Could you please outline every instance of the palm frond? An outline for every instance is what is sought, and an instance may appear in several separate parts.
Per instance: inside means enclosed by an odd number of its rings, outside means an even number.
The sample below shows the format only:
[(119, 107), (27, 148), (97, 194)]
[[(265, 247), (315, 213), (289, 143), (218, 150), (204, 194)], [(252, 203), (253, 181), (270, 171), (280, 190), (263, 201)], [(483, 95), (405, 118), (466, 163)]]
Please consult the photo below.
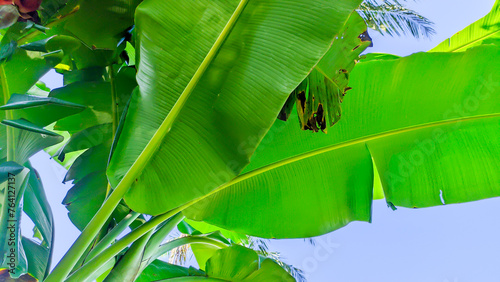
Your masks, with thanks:
[(268, 244), (270, 240), (268, 239), (266, 239), (254, 237), (249, 236), (248, 245), (247, 247), (255, 250), (258, 252), (263, 256), (267, 257), (271, 252), (269, 252)]
[(279, 265), (284, 269), (293, 277), (294, 277), (297, 282), (306, 282), (306, 279), (303, 270), (300, 269), (292, 265), (287, 263), (281, 258), (280, 253), (276, 252), (270, 252), (266, 257), (272, 260)]
[(360, 6), (357, 11), (369, 27), (377, 31), (383, 35), (387, 34), (392, 36), (396, 35), (399, 36), (409, 34), (417, 38), (424, 37), (429, 38), (436, 32), (433, 28), (433, 22), (415, 11), (405, 7), (405, 6), (396, 0), (379, 3), (375, 0), (365, 0)]
[(275, 252), (269, 251), (268, 244), (271, 241), (268, 239), (253, 237), (249, 237), (248, 247), (255, 250), (260, 256), (271, 259), (279, 265), (288, 272), (291, 276), (295, 278), (296, 281), (301, 282), (305, 282), (306, 279), (302, 270), (292, 265), (285, 262), (281, 257), (279, 252)]
[[(173, 249), (169, 252), (167, 253), (168, 257), (168, 263), (178, 265), (183, 265), (186, 263), (188, 255), (191, 251), (190, 245), (186, 244)], [(183, 234), (179, 234), (181, 235), (176, 238), (174, 238), (167, 241), (171, 241), (175, 239), (186, 237), (189, 235)]]

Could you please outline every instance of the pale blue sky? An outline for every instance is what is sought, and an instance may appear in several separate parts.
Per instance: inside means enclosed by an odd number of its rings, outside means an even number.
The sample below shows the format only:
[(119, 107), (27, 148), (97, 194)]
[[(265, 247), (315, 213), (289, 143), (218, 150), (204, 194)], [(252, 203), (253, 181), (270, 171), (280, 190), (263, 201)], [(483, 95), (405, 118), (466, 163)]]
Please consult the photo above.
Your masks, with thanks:
[[(276, 240), (271, 243), (271, 249), (279, 251), (287, 261), (304, 270), (309, 281), (370, 282), (494, 282), (500, 282), (500, 199), (496, 198), (472, 203), (417, 210), (401, 209), (393, 211), (385, 206), (385, 201), (376, 201), (373, 210), (373, 224), (353, 223), (338, 231), (316, 238), (318, 245), (312, 246), (300, 240)], [(426, 51), (486, 14), (492, 7), (494, 0), (459, 1), (445, 0), (421, 0), (414, 3), (409, 1), (410, 6), (435, 22), (436, 35), (430, 40), (416, 40), (412, 38), (383, 37), (372, 31), (374, 46), (369, 52), (391, 53), (403, 56), (416, 52)], [(61, 203), (70, 185), (61, 184), (65, 171), (61, 167), (49, 160), (47, 154), (41, 153), (32, 158), (33, 163), (40, 173), (54, 214), (56, 227), (53, 267), (59, 260), (79, 234), (67, 217), (67, 211)], [(44, 79), (50, 88), (60, 87), (62, 79), (57, 74), (51, 74)], [(24, 221), (24, 230), (28, 230), (30, 223)]]

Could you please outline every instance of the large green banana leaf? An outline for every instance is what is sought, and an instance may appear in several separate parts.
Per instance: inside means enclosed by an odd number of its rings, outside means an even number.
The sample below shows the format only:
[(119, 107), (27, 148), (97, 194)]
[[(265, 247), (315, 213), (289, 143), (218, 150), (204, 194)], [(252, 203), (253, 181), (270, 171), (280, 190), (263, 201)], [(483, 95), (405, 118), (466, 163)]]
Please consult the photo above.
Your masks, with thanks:
[(485, 16), (456, 34), (452, 37), (446, 40), (431, 50), (429, 52), (463, 52), (470, 48), (484, 44), (491, 44), (500, 45), (500, 0), (497, 0), (494, 5), (490, 13)]
[[(136, 160), (149, 160), (146, 166), (125, 197), (125, 201), (133, 210), (150, 214), (159, 214), (205, 194), (236, 176), (249, 162), (249, 158), (275, 119), (290, 93), (307, 75), (328, 49), (335, 35), (339, 33), (348, 17), (361, 1), (357, 0), (330, 1), (324, 0), (262, 0), (248, 1), (177, 1), (155, 1), (147, 0), (140, 4), (136, 11), (136, 42), (139, 91), (133, 95), (122, 132), (109, 166), (108, 174), (112, 187), (116, 186)], [(210, 58), (215, 51), (217, 55), (200, 78), (193, 76), (206, 57)], [(161, 146), (144, 149), (155, 133), (159, 136), (165, 135)], [(212, 48), (218, 37), (228, 32), (228, 36), (220, 47)], [(174, 119), (172, 126), (156, 132), (167, 115), (169, 122)], [(234, 27), (225, 27), (230, 18), (235, 19)], [(182, 101), (171, 111), (180, 96)]]
[[(462, 53), (418, 53), (405, 58), (381, 60), (376, 59), (358, 64), (350, 78), (352, 90), (344, 102), (344, 118), (327, 134), (312, 134), (298, 130), (293, 123), (276, 122), (258, 148), (250, 164), (240, 176), (226, 185), (219, 187), (219, 191), (184, 212), (188, 218), (204, 221), (228, 229), (256, 236), (281, 238), (317, 236), (335, 230), (355, 220), (370, 221), (372, 197), (374, 182), (381, 182), (387, 201), (390, 205), (413, 208), (465, 202), (500, 196), (500, 75), (497, 62), (500, 57), (500, 48), (492, 44), (469, 49)], [(373, 162), (379, 173), (381, 179), (374, 179)]]

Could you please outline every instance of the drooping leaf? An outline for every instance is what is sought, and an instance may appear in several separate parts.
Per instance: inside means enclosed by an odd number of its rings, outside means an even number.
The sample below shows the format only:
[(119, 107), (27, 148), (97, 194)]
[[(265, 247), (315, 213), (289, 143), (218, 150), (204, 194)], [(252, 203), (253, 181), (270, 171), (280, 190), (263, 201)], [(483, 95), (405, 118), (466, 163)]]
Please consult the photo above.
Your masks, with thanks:
[[(62, 202), (63, 205), (65, 205), (69, 212), (68, 216), (72, 222), (79, 230), (83, 230), (88, 223), (92, 218), (100, 207), (106, 196), (106, 189), (103, 189), (103, 185), (107, 180), (104, 171), (98, 171), (89, 174), (75, 184), (68, 192)], [(90, 187), (94, 187), (94, 189), (90, 189)]]
[(111, 123), (112, 119), (111, 112), (112, 112), (111, 99), (111, 86), (109, 82), (75, 82), (60, 88), (52, 90), (49, 97), (53, 97), (59, 99), (86, 106), (86, 109), (77, 115), (72, 115), (58, 121), (53, 129), (72, 132), (79, 131), (87, 128), (105, 123)]
[(23, 236), (22, 241), (23, 246), (28, 263), (28, 274), (33, 277), (41, 281), (45, 278), (45, 274), (49, 271), (48, 270), (50, 259), (51, 254), (50, 249), (40, 245), (33, 241)]
[[(2, 185), (1, 194), (1, 212), (0, 217), (5, 224), (0, 225), (0, 235), (5, 243), (1, 249), (1, 254), (2, 268), (6, 267), (12, 271), (11, 276), (28, 278), (30, 276), (40, 280), (44, 279), (49, 270), (53, 245), (53, 221), (52, 214), (41, 183), (36, 172), (28, 163), (26, 168), (13, 162), (5, 162), (0, 165), (2, 173), (1, 178)], [(30, 217), (39, 233), (40, 244), (21, 236), (20, 224), (22, 219), (21, 215), (23, 210)], [(22, 275), (26, 273), (30, 275)]]
[[(53, 155), (60, 161), (64, 161), (67, 154), (86, 150), (72, 161), (64, 180), (71, 181), (75, 184), (69, 191), (63, 201), (69, 212), (69, 217), (76, 227), (82, 230), (101, 206), (109, 191), (107, 178), (105, 174), (115, 133), (118, 122), (132, 91), (135, 87), (135, 70), (129, 67), (111, 68), (107, 71), (100, 67), (92, 67), (88, 69), (76, 70), (65, 73), (65, 80), (68, 84), (51, 92), (49, 97), (60, 99), (73, 103), (84, 105), (86, 109), (76, 114), (65, 118), (58, 121), (55, 126), (58, 130), (66, 130), (70, 132), (71, 136), (64, 145), (59, 148)], [(126, 206), (121, 205), (113, 216), (118, 221), (130, 211)]]
[(283, 108), (278, 117), (282, 120), (287, 120), (295, 103), (296, 107), (299, 116), (300, 126), (303, 130), (311, 130), (315, 132), (321, 130), (327, 133), (327, 128), (332, 126), (340, 120), (341, 114), (341, 103), (346, 93), (350, 88), (348, 88), (349, 73), (351, 72), (355, 64), (359, 59), (359, 55), (371, 44), (371, 40), (367, 35), (367, 28), (362, 18), (354, 11), (350, 16), (343, 29), (335, 38), (331, 47), (305, 80), (295, 89)]
[(43, 280), (49, 272), (50, 268), (54, 237), (54, 224), (52, 212), (47, 199), (40, 179), (36, 170), (28, 164), (27, 166), (30, 170), (29, 178), (26, 190), (24, 194), (24, 200), (23, 209), (33, 222), (36, 229), (40, 232), (41, 238), (37, 238), (41, 240), (40, 244), (34, 242), (26, 238), (23, 238), (23, 246), (24, 246), (28, 262), (28, 271), (35, 277), (40, 280)]
[[(25, 163), (32, 156), (43, 149), (54, 145), (62, 141), (64, 139), (60, 136), (56, 136), (46, 135), (42, 133), (37, 133), (26, 130), (19, 129), (11, 127), (13, 139), (13, 143), (16, 144), (14, 149), (12, 158), (17, 162), (21, 163)], [(6, 140), (8, 127), (4, 125), (0, 125), (0, 160), (4, 160), (7, 156), (8, 145)]]
[[(344, 103), (344, 117), (331, 133), (318, 136), (299, 131), (290, 124), (277, 121), (261, 144), (245, 172), (229, 184), (219, 187), (220, 191), (184, 212), (187, 217), (250, 235), (273, 238), (310, 237), (327, 233), (356, 220), (370, 221), (373, 183), (381, 180), (386, 199), (390, 205), (413, 208), (458, 203), (500, 196), (500, 134), (500, 73), (495, 63), (500, 55), (500, 47), (489, 45), (470, 49), (463, 53), (418, 53), (405, 58), (384, 60), (374, 60), (358, 64), (350, 78), (352, 90)], [(373, 178), (372, 157), (379, 172), (380, 180)]]
[(12, 278), (18, 278), (22, 275), (28, 273), (28, 266), (22, 242), (21, 230), (22, 198), (28, 182), (29, 169), (26, 168), (14, 162), (5, 162), (0, 165), (0, 188), (1, 196), (0, 201), (1, 205), (0, 224), (0, 269), (7, 268)]
[(84, 106), (51, 97), (41, 97), (29, 95), (13, 94), (5, 105), (1, 106), (0, 110), (11, 110), (22, 109), (23, 111), (16, 112), (18, 117), (29, 121), (38, 126), (44, 127), (60, 119), (80, 112), (84, 110)]
[(171, 281), (175, 281), (175, 278), (194, 276), (192, 281), (205, 280), (210, 281), (295, 281), (286, 271), (270, 259), (264, 259), (262, 262), (256, 252), (252, 250), (238, 245), (229, 247), (218, 250), (214, 254), (207, 262), (206, 267), (206, 273), (192, 268), (185, 268), (169, 264), (160, 260), (156, 260), (149, 266), (144, 271), (136, 281)]
[(40, 179), (38, 174), (34, 168), (30, 166), (28, 166), (30, 170), (30, 175), (24, 197), (24, 211), (32, 220), (36, 228), (41, 234), (43, 244), (49, 247), (53, 239), (53, 216)]
[[(84, 129), (72, 135), (68, 141), (56, 154), (61, 162), (64, 160), (66, 154), (72, 152), (88, 149), (94, 147), (98, 145), (109, 143), (110, 136), (113, 134), (112, 129), (112, 123), (104, 123)], [(109, 154), (109, 151), (104, 154)]]
[[(0, 159), (5, 159), (7, 156), (8, 146), (7, 137), (11, 138), (11, 145), (15, 145), (10, 149), (12, 154), (10, 161), (15, 161), (18, 163), (25, 163), (29, 157), (42, 149), (62, 141), (61, 137), (40, 127), (35, 125), (30, 120), (22, 119), (29, 117), (22, 109), (11, 109), (1, 111), (2, 118), (3, 122), (17, 127), (17, 128), (0, 125)], [(61, 60), (60, 53), (41, 56), (35, 52), (30, 53), (17, 48), (14, 54), (12, 60), (5, 62), (0, 65), (0, 84), (2, 85), (0, 92), (0, 104), (5, 105), (13, 94), (18, 93), (27, 93), (32, 86), (47, 72)], [(48, 113), (46, 118), (50, 118), (53, 113)]]
[[(137, 159), (147, 164), (145, 169), (133, 172), (137, 179), (125, 197), (125, 201), (136, 211), (155, 215), (164, 212), (205, 194), (236, 176), (249, 161), (250, 156), (275, 119), (290, 93), (307, 75), (329, 47), (335, 35), (339, 33), (348, 17), (361, 1), (349, 0), (332, 2), (323, 0), (305, 2), (296, 0), (279, 1), (269, 0), (243, 2), (237, 1), (149, 1), (142, 2), (136, 11), (136, 44), (139, 91), (133, 95), (122, 132), (109, 165), (108, 176), (114, 188)], [(193, 77), (205, 58), (212, 58), (212, 53), (217, 55), (201, 76)], [(163, 145), (145, 148), (155, 133)], [(214, 45), (218, 36), (229, 33), (222, 45)], [(166, 126), (157, 131), (167, 116), (171, 129)], [(226, 26), (233, 13), (236, 18), (233, 26)], [(156, 40), (157, 34), (162, 34), (162, 40)]]
[(3, 120), (1, 123), (8, 126), (12, 126), (12, 127), (27, 131), (55, 137), (60, 137), (59, 142), (63, 140), (62, 136), (61, 136), (54, 132), (47, 130), (32, 123), (25, 119), (17, 119), (15, 120)]
[[(4, 99), (3, 104), (7, 101), (11, 94), (17, 93), (18, 94), (24, 94), (46, 73), (60, 61), (61, 57), (58, 57), (57, 54), (46, 56), (42, 56), (35, 52), (28, 53), (28, 52), (17, 48), (11, 60), (3, 63), (0, 67), (3, 69), (2, 76), (2, 91)], [(60, 60), (53, 60), (49, 57), (57, 58)]]

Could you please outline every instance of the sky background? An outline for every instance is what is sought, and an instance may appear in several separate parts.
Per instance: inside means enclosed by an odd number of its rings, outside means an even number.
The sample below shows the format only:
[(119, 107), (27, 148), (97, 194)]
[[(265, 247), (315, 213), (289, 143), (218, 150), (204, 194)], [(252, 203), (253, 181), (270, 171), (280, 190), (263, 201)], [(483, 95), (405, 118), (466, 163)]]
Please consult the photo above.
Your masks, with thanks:
[[(373, 282), (462, 282), (470, 281), (500, 282), (500, 197), (471, 203), (415, 210), (399, 208), (396, 212), (387, 207), (384, 200), (375, 201), (373, 209), (373, 224), (355, 222), (342, 229), (317, 238), (315, 247), (301, 240), (273, 240), (270, 245), (270, 249), (281, 253), (283, 259), (304, 271), (308, 281)], [(383, 37), (373, 31), (369, 32), (375, 45), (368, 52), (389, 53), (404, 56), (417, 52), (428, 50), (488, 13), (496, 0), (457, 1), (447, 0), (421, 0), (416, 2), (408, 1), (409, 6), (434, 22), (436, 33), (430, 40), (424, 39), (417, 40), (410, 37)], [(66, 170), (50, 160), (48, 154), (40, 153), (31, 158), (33, 164), (40, 174), (54, 214), (56, 227), (53, 266), (57, 263), (80, 233), (67, 218), (67, 211), (61, 203), (71, 184), (61, 184)], [(50, 88), (62, 87), (62, 77), (52, 72), (44, 80)], [(32, 227), (28, 219), (23, 221), (23, 232), (28, 235)]]

